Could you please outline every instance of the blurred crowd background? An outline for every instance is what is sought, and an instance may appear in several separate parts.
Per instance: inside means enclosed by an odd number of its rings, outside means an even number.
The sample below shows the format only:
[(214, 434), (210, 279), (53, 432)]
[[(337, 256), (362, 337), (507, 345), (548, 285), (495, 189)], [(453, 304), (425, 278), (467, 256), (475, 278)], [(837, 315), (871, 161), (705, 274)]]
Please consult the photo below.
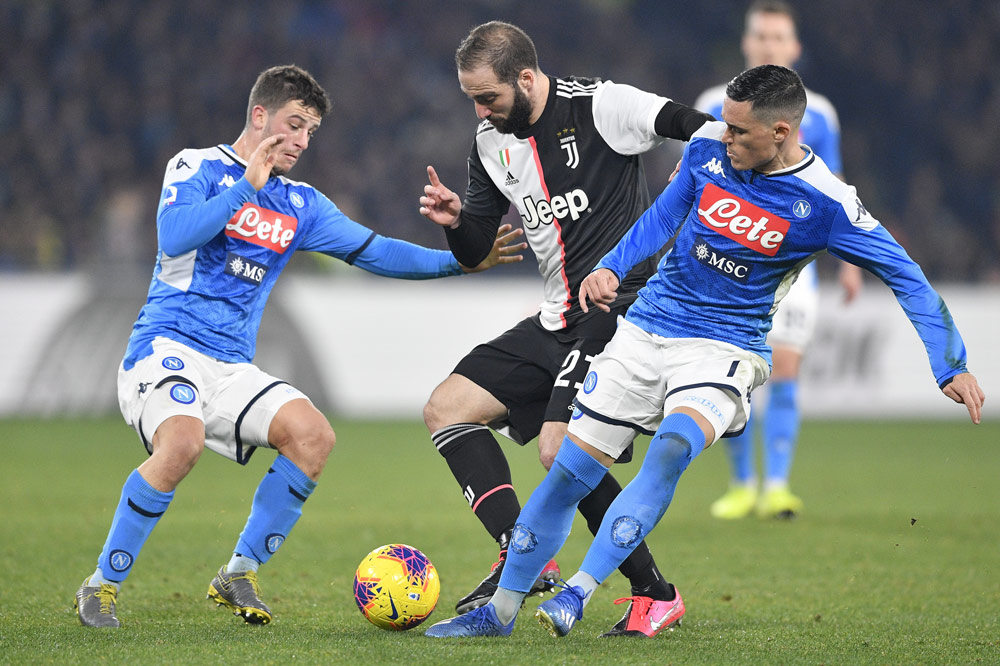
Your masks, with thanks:
[[(311, 183), (332, 198), (348, 215), (379, 232), (443, 249), (444, 235), (416, 212), (428, 164), (434, 164), (450, 187), (464, 193), (467, 158), (477, 120), (456, 79), (452, 54), (472, 26), (497, 17), (518, 24), (534, 38), (544, 73), (611, 78), (691, 104), (704, 88), (726, 81), (743, 69), (739, 45), (745, 3), (733, 0), (497, 0), (284, 0), (280, 3), (203, 0), (7, 0), (0, 4), (0, 257), (0, 270), (66, 271), (140, 265), (148, 276), (156, 250), (154, 215), (166, 161), (181, 149), (234, 142), (243, 127), (249, 90), (259, 72), (273, 64), (294, 63), (308, 68), (331, 95), (335, 108), (290, 177)], [(797, 3), (804, 55), (798, 67), (808, 87), (826, 95), (838, 109), (843, 133), (844, 172), (867, 206), (904, 245), (933, 281), (1000, 282), (1000, 13), (998, 0), (839, 1)], [(660, 192), (680, 152), (676, 145), (652, 153), (645, 164), (652, 194)], [(513, 275), (536, 270), (528, 261), (518, 269), (494, 273)], [(296, 263), (298, 270), (316, 270), (309, 261)]]

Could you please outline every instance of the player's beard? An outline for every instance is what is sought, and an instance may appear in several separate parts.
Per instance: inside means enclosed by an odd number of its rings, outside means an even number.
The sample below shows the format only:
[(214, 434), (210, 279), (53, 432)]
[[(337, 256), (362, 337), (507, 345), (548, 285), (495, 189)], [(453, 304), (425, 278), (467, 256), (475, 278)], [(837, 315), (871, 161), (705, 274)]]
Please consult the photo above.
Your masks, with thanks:
[(503, 134), (510, 134), (523, 131), (529, 128), (531, 124), (530, 118), (532, 113), (532, 109), (530, 101), (516, 84), (514, 87), (514, 100), (511, 109), (506, 118), (493, 123), (497, 131)]

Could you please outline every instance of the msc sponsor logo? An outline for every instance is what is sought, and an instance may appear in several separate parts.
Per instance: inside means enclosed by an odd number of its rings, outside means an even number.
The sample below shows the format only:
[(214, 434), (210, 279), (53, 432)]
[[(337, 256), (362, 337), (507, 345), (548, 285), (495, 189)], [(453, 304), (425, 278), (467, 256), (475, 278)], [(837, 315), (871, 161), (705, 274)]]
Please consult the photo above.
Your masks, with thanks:
[(700, 218), (707, 227), (756, 252), (768, 256), (774, 256), (783, 242), (790, 226), (788, 221), (756, 206), (708, 182), (705, 187), (698, 203), (697, 211)]
[(259, 286), (267, 273), (268, 267), (252, 260), (229, 252), (226, 260), (225, 273), (236, 277), (242, 280)]
[(284, 253), (291, 243), (297, 229), (298, 219), (247, 202), (233, 216), (225, 227), (226, 236), (244, 240), (280, 253)]
[(568, 218), (574, 221), (578, 220), (583, 212), (587, 211), (590, 203), (587, 194), (583, 189), (578, 188), (561, 195), (556, 195), (547, 200), (536, 202), (532, 196), (528, 195), (523, 198), (523, 211), (521, 215), (525, 227), (532, 229), (536, 228), (541, 224), (551, 224), (555, 221), (561, 221)]
[(690, 253), (698, 262), (727, 277), (741, 283), (746, 283), (752, 269), (751, 265), (722, 253), (707, 243), (702, 237), (698, 236), (692, 246)]

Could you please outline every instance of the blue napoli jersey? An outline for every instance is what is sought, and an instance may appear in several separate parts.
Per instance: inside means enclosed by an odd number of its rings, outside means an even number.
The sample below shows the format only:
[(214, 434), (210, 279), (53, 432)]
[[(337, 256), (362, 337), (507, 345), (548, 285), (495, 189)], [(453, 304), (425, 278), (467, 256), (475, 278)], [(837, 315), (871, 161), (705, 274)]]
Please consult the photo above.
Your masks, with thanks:
[(733, 344), (770, 360), (770, 350), (765, 341), (773, 313), (803, 267), (824, 251), (872, 272), (891, 289), (925, 345), (934, 376), (940, 385), (965, 370), (966, 348), (946, 306), (908, 254), (864, 207), (853, 187), (840, 181), (811, 149), (801, 163), (769, 174), (734, 170), (721, 140), (726, 127), (722, 121), (705, 124), (692, 138), (684, 152), (680, 172), (598, 267), (611, 269), (620, 279), (634, 264), (651, 255), (677, 233), (676, 241), (625, 317), (648, 332), (670, 338), (708, 338)]
[(159, 335), (178, 341), (211, 357), (228, 362), (250, 362), (254, 356), (257, 335), (266, 302), (276, 280), (296, 250), (319, 251), (384, 276), (418, 279), (460, 274), (462, 270), (450, 252), (426, 249), (400, 240), (382, 237), (347, 217), (332, 201), (309, 185), (282, 177), (271, 177), (259, 192), (244, 178), (245, 163), (227, 144), (211, 148), (184, 150), (169, 161), (157, 214), (158, 254), (147, 300), (134, 326), (125, 355), (126, 370), (150, 353), (153, 339)]

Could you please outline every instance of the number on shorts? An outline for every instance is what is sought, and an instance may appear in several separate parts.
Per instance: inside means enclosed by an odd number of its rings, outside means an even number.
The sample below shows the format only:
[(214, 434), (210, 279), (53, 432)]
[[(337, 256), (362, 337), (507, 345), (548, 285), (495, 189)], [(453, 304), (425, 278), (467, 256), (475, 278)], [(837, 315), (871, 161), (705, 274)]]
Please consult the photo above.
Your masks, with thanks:
[[(554, 387), (567, 387), (571, 384), (568, 379), (563, 378), (572, 372), (579, 361), (581, 355), (580, 350), (575, 349), (570, 351), (563, 363), (560, 371), (554, 383)], [(593, 361), (593, 355), (586, 355), (584, 359), (587, 364)], [(579, 390), (582, 386), (582, 382), (575, 382), (573, 389)]]

